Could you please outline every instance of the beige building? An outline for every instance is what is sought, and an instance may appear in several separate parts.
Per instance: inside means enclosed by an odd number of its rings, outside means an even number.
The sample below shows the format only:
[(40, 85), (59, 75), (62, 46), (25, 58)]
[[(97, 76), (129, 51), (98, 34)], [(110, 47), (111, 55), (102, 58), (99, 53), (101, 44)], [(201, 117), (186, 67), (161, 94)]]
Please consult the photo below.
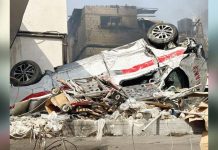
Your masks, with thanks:
[(82, 9), (74, 9), (72, 15), (68, 21), (68, 44), (70, 50), (71, 48), (72, 54), (68, 57), (73, 61), (99, 53), (100, 51), (112, 48), (132, 42), (143, 37), (143, 33), (141, 31), (138, 26), (137, 15), (137, 8), (134, 6), (86, 6)]
[(67, 62), (67, 48), (66, 44), (67, 28), (67, 11), (66, 0), (29, 0), (25, 9), (25, 11), (23, 16), (21, 25), (15, 39), (12, 43), (10, 51), (11, 55), (11, 68), (16, 64), (24, 60), (31, 60), (38, 64), (43, 74), (44, 70), (50, 70), (54, 71), (54, 67), (60, 66)]

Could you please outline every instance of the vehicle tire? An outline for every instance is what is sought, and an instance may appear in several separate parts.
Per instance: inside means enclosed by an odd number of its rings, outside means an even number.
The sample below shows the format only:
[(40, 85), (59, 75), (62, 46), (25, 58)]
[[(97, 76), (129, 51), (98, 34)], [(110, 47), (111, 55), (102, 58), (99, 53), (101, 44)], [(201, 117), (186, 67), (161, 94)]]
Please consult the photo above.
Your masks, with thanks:
[(37, 82), (41, 79), (42, 75), (41, 70), (38, 64), (33, 61), (29, 60), (24, 60), (26, 61), (22, 61), (14, 65), (10, 72), (11, 84), (13, 84), (15, 86), (27, 86), (33, 84)]
[(157, 23), (159, 24), (154, 24), (153, 26), (149, 28), (147, 35), (149, 42), (153, 45), (158, 48), (162, 48), (169, 43), (172, 42), (176, 44), (176, 42), (178, 39), (178, 31), (177, 29), (174, 25), (166, 23)]

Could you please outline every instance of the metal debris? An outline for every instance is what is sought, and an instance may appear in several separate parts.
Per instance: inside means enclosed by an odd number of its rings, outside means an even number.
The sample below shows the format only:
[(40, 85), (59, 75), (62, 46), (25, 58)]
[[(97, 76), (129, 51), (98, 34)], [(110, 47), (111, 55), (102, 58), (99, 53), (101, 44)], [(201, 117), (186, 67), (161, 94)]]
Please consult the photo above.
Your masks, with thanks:
[[(57, 131), (60, 135), (63, 126), (63, 122), (70, 118), (77, 119), (88, 119), (97, 120), (98, 128), (96, 139), (100, 140), (103, 134), (103, 130), (105, 122), (105, 119), (117, 120), (128, 119), (144, 119), (148, 120), (153, 119), (149, 124), (144, 127), (143, 131), (158, 119), (167, 119), (180, 116), (180, 114), (189, 115), (184, 117), (189, 120), (195, 116), (203, 117), (204, 115), (200, 112), (189, 112), (191, 109), (180, 110), (178, 109), (182, 100), (188, 97), (203, 98), (208, 98), (208, 92), (196, 92), (197, 86), (190, 88), (168, 91), (170, 90), (162, 91), (153, 90), (149, 91), (149, 96), (143, 95), (140, 97), (136, 94), (129, 95), (126, 91), (132, 91), (136, 92), (138, 89), (133, 86), (125, 87), (125, 90), (116, 88), (103, 79), (96, 77), (86, 79), (67, 81), (60, 81), (64, 86), (65, 88), (58, 87), (51, 90), (51, 93), (47, 99), (43, 101), (44, 105), (44, 110), (39, 111), (41, 116), (34, 119), (33, 114), (24, 112), (24, 110), (19, 112), (24, 113), (22, 117), (11, 116), (11, 120), (10, 133), (13, 138), (35, 137), (40, 135), (42, 128), (45, 132), (47, 137), (52, 137)], [(205, 107), (202, 102), (199, 107)], [(152, 100), (150, 95), (155, 95)], [(193, 106), (197, 104), (192, 101)], [(142, 87), (142, 88), (146, 87), (146, 84)]]
[[(98, 57), (104, 60), (109, 72), (102, 72), (98, 75), (89, 74), (91, 76), (84, 78), (83, 76), (78, 78), (65, 78), (66, 72), (63, 71), (64, 76), (58, 76), (54, 75), (52, 79), (45, 79), (49, 81), (48, 86), (53, 88), (42, 92), (36, 96), (25, 97), (22, 101), (15, 104), (11, 109), (11, 137), (18, 138), (37, 136), (41, 134), (42, 128), (48, 137), (53, 135), (49, 132), (58, 132), (62, 130), (62, 123), (68, 119), (75, 120), (92, 120), (97, 122), (98, 126), (97, 139), (100, 140), (103, 134), (105, 120), (117, 120), (128, 119), (129, 122), (139, 119), (152, 120), (144, 129), (144, 130), (155, 121), (159, 119), (167, 119), (175, 117), (181, 117), (192, 120), (194, 116), (202, 119), (202, 112), (189, 112), (195, 108), (202, 102), (208, 102), (208, 92), (203, 92), (206, 67), (205, 60), (195, 52), (195, 48), (190, 45), (186, 47), (177, 47), (173, 50), (165, 51), (149, 46), (144, 40), (140, 40), (133, 43), (134, 46), (129, 48), (121, 47), (108, 51), (101, 52), (103, 57)], [(181, 88), (186, 84), (182, 84), (182, 80), (187, 76), (189, 82), (189, 88)], [(132, 59), (130, 64), (127, 63), (128, 59)], [(74, 71), (70, 70), (67, 75), (68, 75)], [(190, 68), (189, 64), (195, 65)], [(148, 68), (151, 64), (152, 69)], [(61, 116), (65, 116), (64, 118), (60, 119)], [(199, 63), (202, 67), (198, 67)], [(39, 114), (35, 115), (36, 111)], [(33, 116), (40, 116), (36, 118)]]

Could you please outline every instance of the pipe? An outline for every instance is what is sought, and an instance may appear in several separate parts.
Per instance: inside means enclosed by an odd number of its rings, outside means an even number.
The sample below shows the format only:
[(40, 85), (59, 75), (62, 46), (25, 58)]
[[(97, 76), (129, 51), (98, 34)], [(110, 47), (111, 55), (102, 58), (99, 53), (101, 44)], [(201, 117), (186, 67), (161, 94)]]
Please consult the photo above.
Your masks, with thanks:
[(39, 32), (25, 31), (19, 31), (17, 34), (17, 36), (33, 37), (48, 38), (59, 38), (57, 39), (61, 38), (59, 39), (64, 39), (66, 35), (66, 34), (55, 32), (57, 31), (53, 32), (49, 31), (51, 32)]
[(152, 121), (143, 128), (142, 131), (144, 131), (152, 124), (158, 119), (160, 118), (162, 114), (160, 113), (159, 115), (155, 117)]

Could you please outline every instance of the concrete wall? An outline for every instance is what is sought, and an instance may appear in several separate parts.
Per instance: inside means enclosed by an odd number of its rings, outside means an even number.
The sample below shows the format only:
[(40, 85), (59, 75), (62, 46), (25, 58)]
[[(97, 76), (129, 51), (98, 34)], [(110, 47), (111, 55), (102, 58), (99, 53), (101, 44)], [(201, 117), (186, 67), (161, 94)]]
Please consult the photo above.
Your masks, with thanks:
[[(116, 7), (98, 6), (86, 6), (84, 7), (85, 11), (86, 19), (87, 19), (90, 17), (92, 17), (93, 22), (87, 22), (87, 25), (92, 25), (90, 26), (86, 26), (91, 28), (93, 27), (97, 28), (100, 24), (100, 17), (98, 16), (118, 16), (122, 17), (122, 25), (126, 27), (133, 28), (137, 28), (137, 9), (133, 7), (126, 7), (122, 6), (115, 8)], [(96, 20), (93, 19), (95, 18)]]
[(85, 19), (84, 10), (83, 10), (81, 18), (81, 22), (77, 30), (77, 32), (75, 36), (74, 37), (74, 41), (72, 49), (72, 60), (76, 59), (78, 55), (79, 56), (81, 52), (81, 51), (86, 44), (86, 24), (85, 26), (86, 22), (85, 22), (86, 20)]
[(99, 54), (101, 51), (106, 50), (111, 48), (99, 48), (91, 47), (87, 47), (83, 53), (81, 54), (80, 58), (83, 58), (95, 55), (95, 54)]
[[(129, 7), (121, 6), (117, 7), (103, 6), (84, 6), (83, 11), (81, 19), (81, 23), (78, 29), (77, 33), (78, 39), (76, 43), (74, 43), (73, 50), (73, 61), (97, 54), (101, 52), (103, 50), (113, 47), (121, 46), (139, 39), (143, 37), (143, 35), (140, 31), (138, 27), (137, 18), (137, 11), (135, 7)], [(103, 16), (117, 16), (121, 17), (121, 26), (118, 28), (102, 28), (101, 26), (101, 22), (100, 17)], [(93, 46), (94, 47), (83, 48), (88, 45), (100, 45), (105, 46), (105, 48), (101, 48)]]
[(12, 67), (17, 63), (23, 60), (32, 60), (38, 64), (43, 72), (45, 71), (43, 70), (49, 70), (54, 71), (54, 67), (57, 66), (62, 65), (63, 63), (62, 45), (62, 41), (58, 39), (39, 38), (25, 37), (17, 37), (11, 49), (11, 67)]
[(25, 31), (36, 31), (40, 32), (53, 31), (57, 31), (61, 33), (67, 33), (67, 11), (66, 0), (29, 0), (29, 2), (26, 9), (23, 17), (22, 24), (20, 30)]
[[(147, 124), (152, 120), (141, 119), (129, 120), (131, 119), (111, 120), (106, 119), (105, 121), (105, 125), (103, 129), (103, 135), (120, 136), (129, 136), (133, 135), (142, 136), (150, 136), (160, 134), (158, 135), (162, 135), (179, 134), (177, 135), (193, 134), (194, 130), (199, 130), (198, 134), (202, 132), (203, 128), (201, 127), (194, 129), (182, 119), (178, 118), (174, 118), (170, 119), (160, 120), (160, 122), (155, 122), (148, 127), (145, 131), (142, 131)], [(88, 120), (78, 119), (80, 120), (75, 120), (71, 122), (66, 122), (63, 130), (64, 134), (64, 136), (68, 136), (85, 137), (96, 135), (98, 128), (97, 121), (93, 120)], [(134, 128), (133, 126), (134, 123)], [(159, 127), (156, 126), (158, 125)]]
[[(23, 60), (32, 60), (36, 62), (40, 67), (42, 71), (47, 70), (54, 70), (53, 68), (57, 66), (63, 65), (63, 52), (62, 48), (63, 44), (61, 39), (42, 38), (24, 37), (17, 36), (12, 46), (11, 51), (11, 68), (15, 64)], [(53, 31), (66, 34), (67, 32), (67, 13), (66, 0), (30, 0), (25, 11), (20, 29), (20, 31), (44, 32)]]

